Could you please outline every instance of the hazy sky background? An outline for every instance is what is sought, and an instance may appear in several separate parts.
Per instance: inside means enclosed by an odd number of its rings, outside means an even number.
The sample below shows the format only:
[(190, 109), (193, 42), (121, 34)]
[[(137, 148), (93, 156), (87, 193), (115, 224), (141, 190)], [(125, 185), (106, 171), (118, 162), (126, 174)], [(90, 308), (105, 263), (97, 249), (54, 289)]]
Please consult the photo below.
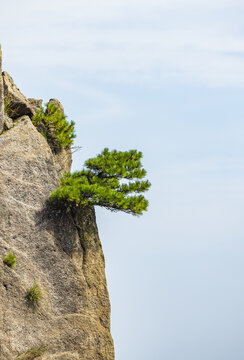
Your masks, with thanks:
[(141, 219), (97, 208), (97, 220), (106, 260), (106, 270), (112, 308), (112, 334), (115, 342), (116, 360), (243, 360), (244, 346), (244, 284), (243, 280), (244, 266), (243, 218), (244, 208), (244, 23), (244, 2), (236, 0), (95, 0), (58, 0), (2, 2), (0, 8), (0, 40), (3, 50), (3, 66), (12, 76), (24, 94), (29, 97), (43, 98), (45, 103), (51, 96), (60, 99), (70, 120), (76, 120), (77, 143), (83, 149), (74, 155), (73, 169), (79, 169), (87, 158), (95, 156), (105, 147), (127, 150), (136, 148), (144, 153), (143, 163), (153, 186), (147, 196), (150, 201), (149, 211)]

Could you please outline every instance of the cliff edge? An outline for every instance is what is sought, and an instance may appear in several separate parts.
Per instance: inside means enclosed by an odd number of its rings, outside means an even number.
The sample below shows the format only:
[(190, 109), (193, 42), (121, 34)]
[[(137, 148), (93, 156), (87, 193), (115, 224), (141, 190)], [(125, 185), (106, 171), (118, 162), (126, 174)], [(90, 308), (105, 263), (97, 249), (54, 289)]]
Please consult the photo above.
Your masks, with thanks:
[[(63, 360), (81, 359), (88, 360), (114, 360), (113, 342), (110, 332), (110, 305), (106, 282), (104, 258), (96, 224), (94, 207), (79, 208), (73, 213), (53, 206), (47, 201), (50, 193), (59, 186), (59, 176), (71, 167), (71, 150), (64, 150), (57, 154), (53, 153), (46, 140), (37, 130), (30, 119), (41, 106), (41, 101), (24, 97), (6, 72), (0, 78), (0, 240), (0, 360), (22, 359)], [(28, 299), (28, 292), (35, 282), (39, 283), (43, 293), (39, 306), (34, 306)], [(8, 253), (13, 253), (16, 257), (17, 264), (15, 268), (8, 267), (1, 259)], [(8, 117), (5, 107), (9, 106)]]

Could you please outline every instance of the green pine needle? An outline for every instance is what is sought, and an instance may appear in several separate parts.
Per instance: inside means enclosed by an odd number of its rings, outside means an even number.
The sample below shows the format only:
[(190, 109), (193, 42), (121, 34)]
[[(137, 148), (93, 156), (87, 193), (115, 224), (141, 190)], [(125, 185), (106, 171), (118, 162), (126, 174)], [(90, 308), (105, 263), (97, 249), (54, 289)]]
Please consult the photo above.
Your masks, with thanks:
[(121, 211), (135, 215), (140, 215), (147, 210), (148, 202), (141, 193), (148, 191), (151, 185), (148, 180), (140, 180), (146, 176), (146, 172), (142, 167), (141, 161), (142, 153), (132, 150), (123, 152), (115, 150), (110, 151), (106, 148), (96, 158), (88, 159), (85, 163), (85, 168), (80, 171), (65, 174), (60, 180), (60, 187), (50, 195), (51, 201), (62, 203), (69, 207), (82, 205), (85, 206), (90, 204), (104, 207), (112, 211)]
[(39, 111), (32, 119), (33, 124), (37, 127), (38, 131), (43, 135), (49, 144), (53, 152), (57, 152), (63, 148), (69, 148), (73, 143), (74, 138), (76, 137), (74, 130), (75, 123), (72, 120), (70, 123), (66, 120), (66, 116), (52, 103), (49, 102), (46, 106), (46, 109), (42, 108)]

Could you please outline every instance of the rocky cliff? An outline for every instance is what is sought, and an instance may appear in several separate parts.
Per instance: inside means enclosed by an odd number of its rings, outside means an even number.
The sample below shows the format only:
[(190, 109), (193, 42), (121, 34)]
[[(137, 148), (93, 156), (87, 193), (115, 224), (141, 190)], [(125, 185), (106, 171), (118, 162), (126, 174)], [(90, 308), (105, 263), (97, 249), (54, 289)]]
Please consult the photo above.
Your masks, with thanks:
[[(51, 206), (48, 201), (49, 194), (59, 185), (59, 176), (71, 167), (71, 153), (69, 149), (56, 154), (52, 152), (45, 138), (38, 132), (31, 119), (41, 105), (41, 100), (26, 99), (6, 72), (0, 78), (0, 240), (0, 360), (22, 359), (63, 360), (81, 359), (86, 360), (114, 360), (113, 343), (110, 332), (110, 306), (104, 268), (104, 258), (96, 224), (95, 213), (93, 207), (80, 208), (73, 213)], [(28, 301), (28, 292), (35, 282), (39, 283), (43, 296), (38, 306)], [(6, 265), (1, 258), (10, 252), (16, 256), (17, 265), (14, 269)]]

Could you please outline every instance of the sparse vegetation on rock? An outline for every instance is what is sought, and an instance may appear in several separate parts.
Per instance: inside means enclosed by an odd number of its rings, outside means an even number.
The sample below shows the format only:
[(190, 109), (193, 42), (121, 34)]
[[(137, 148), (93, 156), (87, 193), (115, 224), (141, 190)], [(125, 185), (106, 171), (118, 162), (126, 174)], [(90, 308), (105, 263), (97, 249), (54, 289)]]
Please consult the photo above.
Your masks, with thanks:
[(142, 153), (135, 150), (121, 152), (116, 150), (110, 151), (106, 148), (95, 158), (88, 159), (85, 163), (85, 169), (72, 173), (68, 173), (63, 176), (60, 181), (60, 187), (50, 195), (51, 201), (62, 203), (68, 207), (73, 207), (81, 205), (86, 206), (90, 204), (101, 206), (113, 211), (121, 211), (135, 215), (141, 215), (143, 211), (147, 211), (148, 202), (141, 193), (147, 191), (151, 185), (148, 180), (140, 180), (146, 176), (146, 172), (141, 163)]
[(3, 262), (8, 266), (12, 268), (14, 268), (16, 265), (16, 258), (14, 254), (10, 253), (9, 253), (3, 258)]
[(7, 115), (9, 115), (10, 109), (10, 102), (11, 100), (9, 95), (7, 95), (4, 99), (4, 113)]
[(32, 304), (36, 306), (40, 304), (40, 302), (44, 296), (43, 291), (40, 287), (40, 284), (35, 281), (34, 282), (32, 286), (28, 291), (27, 298)]
[(20, 354), (14, 359), (18, 360), (33, 360), (39, 357), (45, 353), (47, 351), (48, 347), (46, 346), (39, 346), (41, 347), (37, 347), (27, 350), (27, 351)]

